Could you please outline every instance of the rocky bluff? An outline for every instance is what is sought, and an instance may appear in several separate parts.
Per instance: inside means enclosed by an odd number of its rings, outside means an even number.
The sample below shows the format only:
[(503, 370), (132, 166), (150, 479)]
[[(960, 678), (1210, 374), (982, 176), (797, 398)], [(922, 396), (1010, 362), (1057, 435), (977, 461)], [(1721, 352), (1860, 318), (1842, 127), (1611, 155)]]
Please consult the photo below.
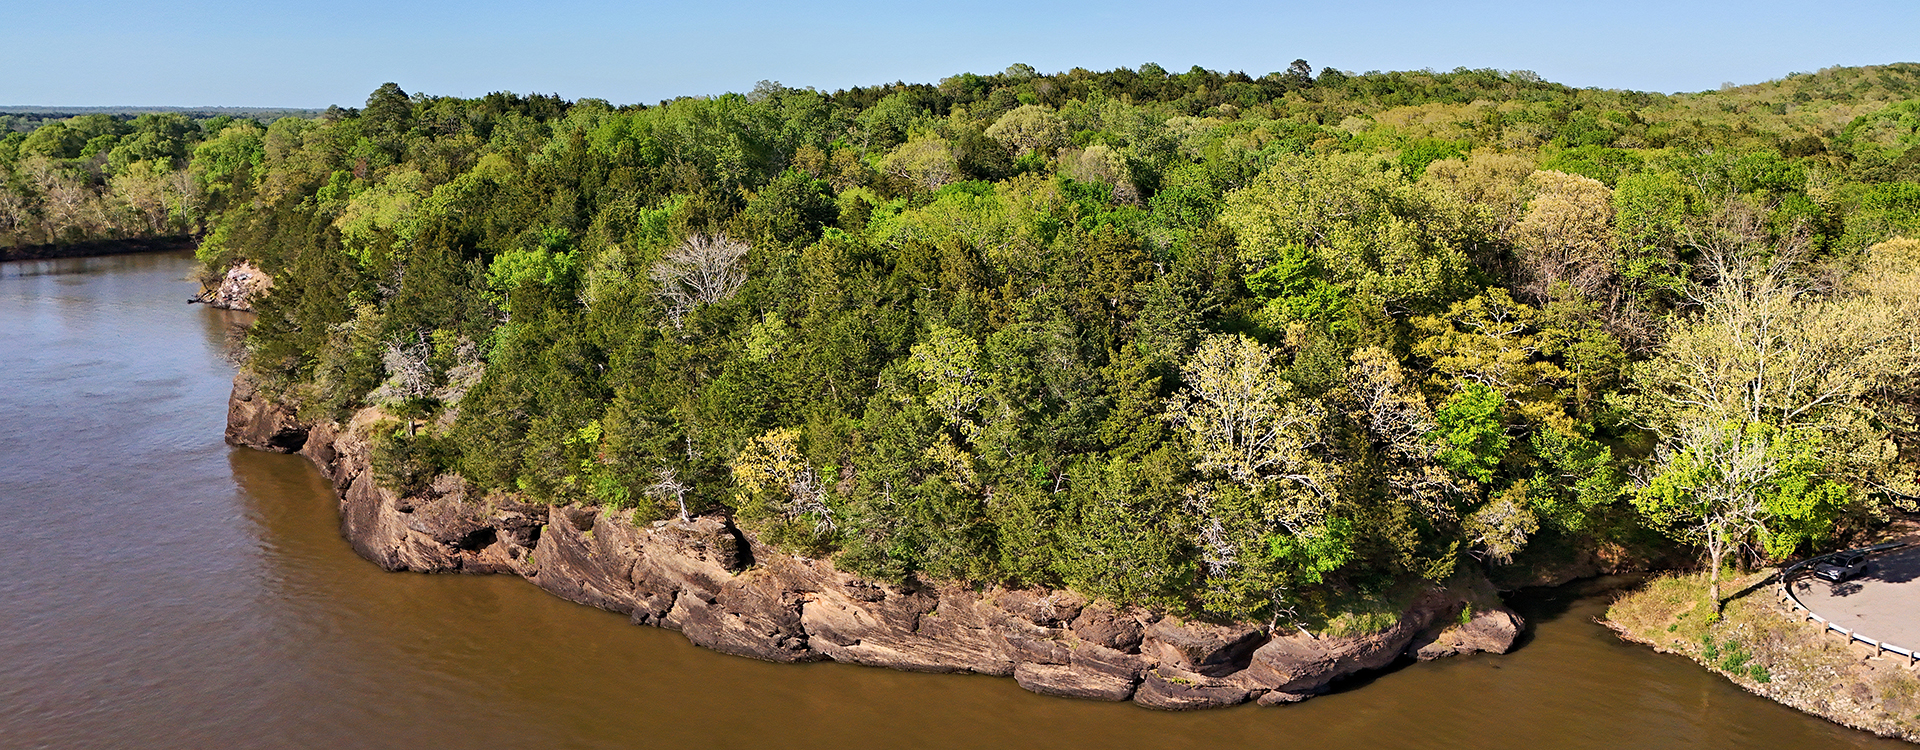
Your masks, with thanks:
[(1491, 587), (1473, 593), (1434, 587), (1421, 593), (1392, 626), (1363, 636), (1331, 637), (1245, 624), (1207, 624), (1087, 599), (1070, 591), (965, 587), (952, 584), (889, 585), (838, 571), (831, 562), (781, 554), (719, 516), (636, 523), (629, 513), (587, 507), (530, 505), (465, 497), (459, 481), (442, 481), (418, 496), (400, 496), (377, 485), (371, 472), (368, 432), (381, 414), (366, 409), (346, 423), (303, 424), (287, 409), (259, 393), (243, 375), (235, 381), (225, 439), (231, 444), (309, 457), (338, 490), (342, 532), (359, 554), (391, 571), (515, 574), (562, 598), (628, 615), (633, 623), (676, 629), (697, 645), (727, 653), (780, 662), (827, 660), (927, 672), (970, 672), (1013, 677), (1023, 688), (1043, 694), (1137, 703), (1159, 709), (1193, 709), (1255, 701), (1267, 705), (1295, 702), (1325, 691), (1334, 679), (1410, 656), (1423, 660), (1476, 651), (1503, 653), (1512, 647), (1522, 622), (1503, 606), (1478, 606), (1463, 618), (1468, 598), (1491, 599)]
[(206, 289), (192, 301), (203, 302), (217, 308), (251, 312), (253, 300), (272, 288), (273, 280), (269, 275), (251, 263), (243, 262), (232, 267), (218, 284)]

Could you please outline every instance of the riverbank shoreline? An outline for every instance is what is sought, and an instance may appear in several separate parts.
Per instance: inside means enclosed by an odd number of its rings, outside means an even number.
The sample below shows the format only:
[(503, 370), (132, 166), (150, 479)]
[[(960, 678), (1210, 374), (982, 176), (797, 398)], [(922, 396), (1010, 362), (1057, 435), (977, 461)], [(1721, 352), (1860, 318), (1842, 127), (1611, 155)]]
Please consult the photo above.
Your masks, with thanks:
[(170, 252), (193, 250), (198, 246), (197, 240), (189, 234), (169, 237), (103, 240), (64, 244), (47, 244), (0, 248), (0, 262), (27, 260), (43, 260)]
[(1774, 598), (1771, 580), (1777, 571), (1768, 569), (1722, 584), (1728, 591), (1745, 591), (1728, 601), (1720, 618), (1712, 618), (1704, 601), (1707, 584), (1705, 573), (1665, 575), (1619, 597), (1599, 622), (1623, 639), (1663, 653), (1682, 655), (1751, 693), (1846, 727), (1920, 744), (1920, 671), (1906, 661), (1829, 633)]
[(1395, 623), (1375, 632), (1344, 636), (1247, 625), (1202, 623), (1087, 599), (1069, 591), (964, 587), (945, 583), (891, 584), (866, 580), (835, 569), (831, 562), (781, 554), (719, 515), (636, 523), (629, 513), (588, 507), (523, 505), (506, 498), (468, 498), (458, 478), (444, 478), (420, 496), (400, 496), (376, 484), (371, 469), (370, 431), (388, 422), (377, 409), (364, 409), (346, 424), (305, 424), (240, 375), (230, 398), (226, 439), (230, 444), (308, 457), (335, 486), (342, 532), (359, 555), (390, 571), (514, 574), (566, 600), (628, 615), (632, 623), (678, 630), (697, 646), (773, 662), (834, 661), (922, 672), (966, 672), (1011, 677), (1029, 692), (1179, 710), (1252, 703), (1289, 704), (1326, 692), (1338, 678), (1385, 668), (1407, 657), (1421, 660), (1511, 649), (1524, 625), (1483, 579), (1423, 588)]

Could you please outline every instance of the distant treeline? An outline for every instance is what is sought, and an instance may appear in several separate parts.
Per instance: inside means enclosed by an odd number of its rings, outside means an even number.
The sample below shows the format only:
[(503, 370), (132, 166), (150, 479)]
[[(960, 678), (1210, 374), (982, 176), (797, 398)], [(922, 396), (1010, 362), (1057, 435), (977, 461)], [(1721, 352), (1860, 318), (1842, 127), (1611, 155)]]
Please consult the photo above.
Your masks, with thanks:
[(61, 184), (98, 196), (142, 195), (124, 175), (152, 176), (151, 227), (205, 227), (208, 269), (250, 259), (276, 277), (250, 339), (251, 367), (271, 389), (318, 419), (377, 404), (399, 421), (382, 431), (375, 468), (393, 488), (428, 493), (452, 480), (526, 500), (638, 508), (644, 516), (725, 511), (772, 543), (873, 576), (1069, 586), (1093, 595), (1230, 618), (1321, 618), (1405, 580), (1585, 549), (1696, 545), (1716, 562), (1792, 556), (1914, 504), (1920, 440), (1920, 241), (1920, 157), (1920, 65), (1837, 69), (1692, 96), (1570, 88), (1518, 71), (1347, 73), (1295, 64), (1267, 76), (1156, 67), (1043, 75), (1029, 68), (827, 93), (763, 83), (748, 93), (632, 107), (538, 96), (433, 97), (383, 85), (362, 108), (274, 121), (71, 120), (0, 141), (18, 236), (97, 231), (49, 208)]
[(192, 120), (203, 121), (218, 117), (245, 118), (264, 123), (286, 117), (318, 117), (324, 110), (314, 109), (255, 107), (124, 107), (102, 106), (76, 107), (0, 106), (0, 132), (13, 131), (29, 131), (49, 122), (69, 119), (87, 115), (105, 115), (120, 120), (131, 120), (145, 114), (178, 114)]
[(190, 162), (200, 142), (237, 122), (254, 123), (226, 115), (197, 121), (178, 113), (151, 113), (132, 117), (92, 114), (37, 121), (17, 115), (0, 115), (0, 184), (0, 248), (90, 242), (128, 238), (199, 233), (206, 217), (204, 175), (195, 174)]

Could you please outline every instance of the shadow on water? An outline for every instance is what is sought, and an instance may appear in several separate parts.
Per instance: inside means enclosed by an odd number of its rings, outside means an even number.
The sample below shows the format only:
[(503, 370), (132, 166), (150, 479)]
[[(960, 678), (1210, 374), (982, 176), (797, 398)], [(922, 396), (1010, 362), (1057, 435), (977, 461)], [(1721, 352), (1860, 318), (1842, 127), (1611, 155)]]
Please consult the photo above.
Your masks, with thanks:
[(1540, 626), (1563, 617), (1581, 597), (1551, 589), (1534, 589), (1517, 593), (1507, 599), (1507, 605), (1524, 620), (1525, 626), (1514, 643), (1513, 650), (1518, 651), (1531, 645), (1538, 636)]
[[(141, 254), (83, 257), (11, 260), (0, 261), (0, 279), (60, 276), (117, 274), (129, 271), (144, 271), (156, 269), (177, 270), (183, 279), (195, 270), (192, 250)], [(189, 295), (178, 295), (183, 303)]]
[(250, 312), (226, 310), (204, 305), (195, 305), (204, 321), (204, 335), (208, 351), (216, 352), (228, 363), (238, 365), (244, 356), (244, 338), (248, 328), (257, 316)]
[(1369, 687), (1381, 679), (1390, 676), (1418, 663), (1416, 659), (1403, 654), (1387, 665), (1376, 669), (1364, 670), (1338, 678), (1329, 683), (1326, 694), (1327, 696), (1349, 693)]
[(1555, 587), (1532, 587), (1513, 592), (1504, 598), (1505, 603), (1525, 621), (1525, 626), (1514, 646), (1514, 652), (1524, 649), (1538, 637), (1542, 627), (1560, 621), (1579, 603), (1598, 598), (1610, 600), (1620, 592), (1641, 582), (1642, 578), (1635, 576), (1603, 576), (1579, 580)]
[[(1581, 580), (1555, 587), (1533, 587), (1514, 592), (1503, 598), (1503, 602), (1523, 619), (1524, 625), (1509, 654), (1520, 652), (1538, 637), (1541, 626), (1557, 622), (1571, 611), (1575, 604), (1616, 593), (1639, 582), (1639, 577), (1609, 576)], [(1335, 680), (1329, 686), (1328, 695), (1352, 692), (1373, 685), (1380, 680), (1421, 663), (1417, 658), (1404, 654), (1387, 665), (1377, 669), (1361, 671)], [(1502, 669), (1500, 660), (1493, 656), (1483, 656), (1489, 669)]]

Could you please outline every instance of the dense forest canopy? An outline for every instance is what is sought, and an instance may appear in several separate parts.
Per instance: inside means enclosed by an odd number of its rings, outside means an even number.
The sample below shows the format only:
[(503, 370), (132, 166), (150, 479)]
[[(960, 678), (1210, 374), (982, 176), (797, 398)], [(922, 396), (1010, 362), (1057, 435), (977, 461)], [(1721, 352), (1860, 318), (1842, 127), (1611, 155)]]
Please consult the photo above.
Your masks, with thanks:
[(1789, 557), (1912, 506), (1920, 491), (1920, 64), (1838, 69), (1688, 96), (1565, 87), (1519, 71), (1347, 73), (1295, 64), (1263, 77), (1203, 70), (1008, 71), (826, 93), (764, 82), (749, 93), (630, 106), (503, 93), (467, 99), (410, 94), (388, 83), (357, 108), (273, 121), (79, 117), (0, 138), (0, 243), (54, 242), (119, 233), (196, 231), (209, 274), (249, 260), (276, 278), (249, 340), (250, 370), (316, 420), (376, 405), (396, 421), (382, 431), (375, 466), (393, 489), (436, 493), (448, 480), (527, 501), (631, 507), (645, 518), (723, 511), (770, 543), (874, 577), (1067, 586), (1098, 597), (1226, 618), (1309, 618), (1351, 595), (1570, 548), (1654, 549), (1668, 539), (1704, 550), (1712, 562)]

